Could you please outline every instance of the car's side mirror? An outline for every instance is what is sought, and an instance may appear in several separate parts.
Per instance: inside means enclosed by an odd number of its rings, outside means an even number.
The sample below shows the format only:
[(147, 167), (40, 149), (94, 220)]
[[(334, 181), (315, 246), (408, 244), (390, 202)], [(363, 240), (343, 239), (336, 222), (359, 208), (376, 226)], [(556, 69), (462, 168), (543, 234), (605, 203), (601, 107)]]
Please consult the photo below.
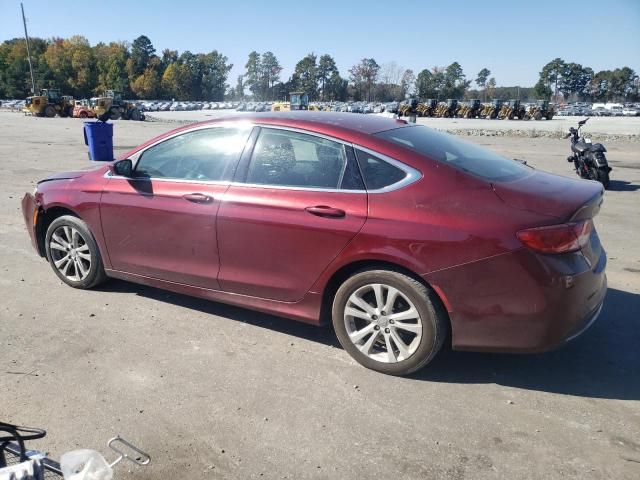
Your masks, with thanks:
[(111, 170), (114, 175), (126, 177), (132, 177), (133, 165), (131, 159), (126, 159), (115, 162), (111, 166)]

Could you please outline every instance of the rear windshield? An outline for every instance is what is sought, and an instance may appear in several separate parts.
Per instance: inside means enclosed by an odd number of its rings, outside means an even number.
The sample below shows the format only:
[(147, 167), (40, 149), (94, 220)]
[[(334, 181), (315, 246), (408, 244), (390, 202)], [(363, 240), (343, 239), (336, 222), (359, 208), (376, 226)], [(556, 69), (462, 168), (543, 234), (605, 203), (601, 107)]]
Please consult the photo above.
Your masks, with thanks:
[(519, 162), (505, 158), (491, 151), (462, 140), (450, 135), (439, 132), (424, 126), (411, 126), (380, 132), (375, 135), (379, 137), (415, 151), (437, 161), (441, 162), (489, 181), (512, 181), (530, 175), (531, 169)]

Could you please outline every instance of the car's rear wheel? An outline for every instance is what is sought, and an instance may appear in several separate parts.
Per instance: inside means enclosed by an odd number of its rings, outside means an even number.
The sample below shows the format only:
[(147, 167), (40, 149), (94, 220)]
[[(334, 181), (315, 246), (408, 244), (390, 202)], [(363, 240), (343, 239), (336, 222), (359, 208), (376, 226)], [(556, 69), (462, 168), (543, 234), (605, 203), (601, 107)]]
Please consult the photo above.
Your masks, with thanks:
[(431, 361), (441, 348), (447, 331), (446, 313), (442, 309), (434, 293), (422, 283), (402, 273), (386, 270), (369, 270), (357, 273), (346, 280), (339, 288), (334, 298), (332, 313), (333, 325), (341, 345), (353, 358), (367, 368), (391, 375), (406, 375), (423, 367)]
[(88, 289), (96, 286), (107, 279), (98, 247), (86, 223), (76, 217), (66, 215), (57, 218), (50, 224), (45, 238), (46, 256), (56, 275), (65, 283), (75, 288)]

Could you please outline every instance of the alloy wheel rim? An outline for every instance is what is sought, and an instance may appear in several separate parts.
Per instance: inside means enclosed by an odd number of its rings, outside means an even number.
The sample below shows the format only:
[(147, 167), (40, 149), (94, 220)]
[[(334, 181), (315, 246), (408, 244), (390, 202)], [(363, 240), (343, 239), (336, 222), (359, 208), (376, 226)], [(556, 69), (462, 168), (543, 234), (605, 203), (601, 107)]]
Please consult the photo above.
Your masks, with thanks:
[(378, 283), (372, 283), (360, 287), (351, 294), (346, 303), (344, 310), (344, 322), (349, 339), (363, 354), (373, 360), (384, 363), (395, 363), (406, 360), (414, 354), (420, 344), (422, 336), (422, 320), (417, 309), (411, 300), (400, 290), (390, 285)]
[(59, 227), (53, 232), (49, 243), (51, 258), (56, 269), (66, 278), (72, 281), (77, 282), (81, 281), (86, 278), (89, 274), (91, 266), (91, 251), (85, 239), (77, 229), (71, 226), (65, 225)]

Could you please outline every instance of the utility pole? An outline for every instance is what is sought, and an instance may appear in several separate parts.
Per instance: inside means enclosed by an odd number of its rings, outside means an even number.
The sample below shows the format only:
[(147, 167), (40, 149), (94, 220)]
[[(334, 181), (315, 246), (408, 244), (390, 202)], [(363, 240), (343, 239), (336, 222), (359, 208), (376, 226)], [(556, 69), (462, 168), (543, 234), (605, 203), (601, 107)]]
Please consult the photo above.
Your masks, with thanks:
[(26, 24), (23, 5), (21, 1), (21, 7), (23, 24), (27, 49), (28, 56), (28, 60), (30, 71), (32, 89), (31, 90), (32, 94), (36, 93), (35, 87), (35, 83), (33, 71), (31, 54), (30, 49), (30, 44)]

